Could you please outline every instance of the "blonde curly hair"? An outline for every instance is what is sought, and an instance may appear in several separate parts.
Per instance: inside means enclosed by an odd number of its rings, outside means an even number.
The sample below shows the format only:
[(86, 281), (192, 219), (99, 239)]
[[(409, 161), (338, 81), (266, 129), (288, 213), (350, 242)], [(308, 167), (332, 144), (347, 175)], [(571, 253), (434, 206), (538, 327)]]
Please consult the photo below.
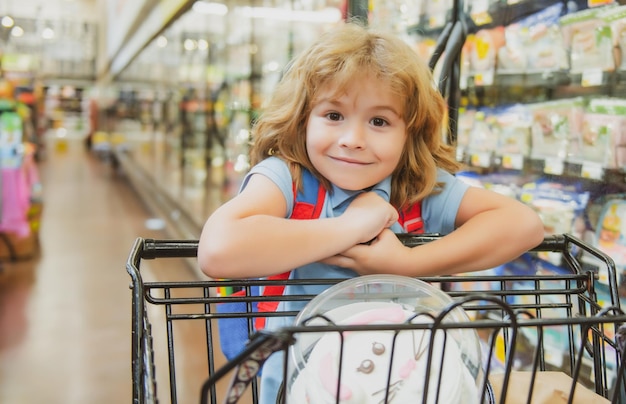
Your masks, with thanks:
[(403, 118), (407, 128), (406, 142), (398, 165), (392, 174), (391, 203), (397, 207), (408, 206), (437, 191), (437, 167), (452, 173), (457, 172), (461, 165), (456, 161), (453, 148), (444, 142), (444, 122), (446, 118), (446, 102), (436, 88), (429, 67), (403, 40), (392, 34), (373, 30), (356, 23), (345, 23), (322, 35), (319, 40), (292, 61), (253, 128), (250, 156), (253, 165), (273, 154), (287, 162), (298, 187), (300, 187), (301, 169), (305, 168), (312, 172), (328, 190), (332, 189), (329, 181), (320, 175), (308, 158), (306, 147), (306, 133), (307, 121), (321, 91), (332, 86), (338, 95), (343, 93), (351, 83), (369, 74), (383, 81), (388, 87), (404, 104)]

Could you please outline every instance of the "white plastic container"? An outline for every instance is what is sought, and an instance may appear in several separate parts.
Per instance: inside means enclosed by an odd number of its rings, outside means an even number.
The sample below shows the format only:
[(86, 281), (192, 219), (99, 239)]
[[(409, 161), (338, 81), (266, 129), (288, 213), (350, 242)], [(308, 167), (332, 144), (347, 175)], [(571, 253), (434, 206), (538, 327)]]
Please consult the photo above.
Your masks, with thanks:
[[(451, 297), (428, 283), (416, 279), (391, 275), (372, 275), (359, 277), (335, 285), (313, 299), (297, 316), (294, 325), (381, 325), (380, 329), (365, 331), (354, 331), (297, 334), (297, 342), (290, 348), (287, 384), (288, 403), (308, 403), (315, 404), (336, 403), (337, 390), (342, 404), (355, 403), (364, 404), (384, 402), (389, 385), (389, 404), (413, 404), (421, 402), (426, 384), (426, 368), (431, 354), (427, 403), (478, 403), (481, 363), (481, 349), (477, 332), (471, 328), (432, 331), (432, 326), (439, 315), (454, 302)], [(456, 307), (441, 318), (443, 322), (470, 322), (462, 307)], [(418, 328), (396, 332), (385, 329), (384, 324), (423, 324)]]

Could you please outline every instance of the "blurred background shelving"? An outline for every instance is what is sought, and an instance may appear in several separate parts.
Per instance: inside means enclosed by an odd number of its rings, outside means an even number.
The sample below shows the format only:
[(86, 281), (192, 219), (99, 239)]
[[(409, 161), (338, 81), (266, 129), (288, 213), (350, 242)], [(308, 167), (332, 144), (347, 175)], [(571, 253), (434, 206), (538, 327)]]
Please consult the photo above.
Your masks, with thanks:
[[(41, 185), (45, 181), (64, 190), (62, 178), (55, 172), (66, 157), (78, 155), (76, 145), (85, 149), (89, 177), (83, 177), (76, 166), (64, 174), (82, 186), (106, 175), (127, 180), (148, 210), (160, 237), (197, 239), (204, 221), (216, 207), (233, 196), (249, 167), (248, 150), (252, 125), (289, 61), (325, 31), (349, 18), (359, 18), (374, 27), (393, 31), (430, 63), (449, 104), (449, 130), (441, 135), (455, 143), (458, 157), (468, 168), (458, 175), (477, 186), (487, 187), (519, 199), (535, 208), (544, 221), (546, 233), (571, 233), (612, 254), (620, 271), (626, 271), (626, 2), (602, 0), (289, 0), (256, 1), (162, 0), (5, 0), (0, 3), (0, 161), (5, 189), (0, 195), (0, 207), (18, 193), (8, 187), (7, 176), (24, 178), (19, 204), (21, 219), (9, 224), (5, 211), (0, 212), (0, 260), (9, 261), (36, 260), (42, 207), (63, 213), (63, 204)], [(558, 271), (560, 263), (549, 255), (517, 261), (492, 270), (498, 273)], [(97, 198), (84, 207), (106, 212), (113, 226), (122, 227), (108, 209), (118, 203), (106, 193), (91, 191)], [(440, 38), (454, 26), (458, 42), (443, 43)], [(605, 274), (598, 273), (598, 290), (602, 292)], [(596, 270), (593, 260), (583, 257), (588, 270)], [(204, 277), (193, 264), (191, 278)], [(626, 296), (626, 276), (622, 275), (622, 296)], [(81, 212), (79, 200), (68, 208)], [(128, 193), (116, 186), (107, 191)], [(47, 170), (40, 181), (37, 169)], [(130, 232), (146, 230), (137, 224)], [(53, 259), (45, 271), (54, 271)], [(49, 229), (42, 235), (55, 237)], [(81, 238), (66, 239), (78, 244)]]

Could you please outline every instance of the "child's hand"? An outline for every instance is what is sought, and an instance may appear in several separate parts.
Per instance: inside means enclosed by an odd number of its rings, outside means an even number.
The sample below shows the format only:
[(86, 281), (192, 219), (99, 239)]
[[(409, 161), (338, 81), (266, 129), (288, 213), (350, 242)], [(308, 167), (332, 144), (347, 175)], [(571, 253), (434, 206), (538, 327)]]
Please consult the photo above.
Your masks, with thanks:
[(349, 221), (349, 226), (355, 228), (359, 233), (359, 242), (364, 243), (368, 242), (375, 238), (382, 230), (391, 226), (398, 220), (398, 212), (393, 206), (374, 192), (365, 192), (356, 197), (350, 204), (342, 216), (342, 218)]
[(359, 244), (337, 255), (328, 258), (322, 261), (324, 263), (354, 270), (361, 275), (378, 274), (384, 273), (389, 274), (394, 273), (395, 265), (394, 264), (402, 259), (402, 255), (410, 248), (403, 245), (396, 235), (390, 229), (385, 229), (368, 245)]

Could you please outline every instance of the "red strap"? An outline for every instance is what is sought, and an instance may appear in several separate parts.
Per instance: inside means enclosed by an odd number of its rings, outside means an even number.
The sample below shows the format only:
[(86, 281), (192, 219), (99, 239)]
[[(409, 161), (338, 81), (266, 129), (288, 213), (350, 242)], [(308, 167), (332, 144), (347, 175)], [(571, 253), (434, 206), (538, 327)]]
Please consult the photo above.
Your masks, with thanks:
[(406, 233), (423, 233), (424, 229), (424, 225), (421, 214), (421, 201), (420, 201), (399, 212), (399, 218), (398, 222), (403, 228)]
[[(320, 217), (323, 203), (325, 196), (325, 191), (324, 187), (320, 184), (318, 191), (317, 201), (319, 201), (315, 204), (315, 208), (311, 217), (311, 219), (316, 219)], [(293, 216), (292, 214), (292, 218), (294, 218)]]
[[(297, 200), (297, 189), (295, 181), (293, 185), (294, 201), (294, 205), (290, 219), (302, 220), (305, 219), (315, 219), (320, 217), (323, 203), (325, 196), (325, 190), (321, 183), (318, 187), (317, 198), (315, 204), (308, 203)], [(263, 288), (262, 296), (283, 296), (285, 285), (271, 285)], [(276, 312), (279, 302), (277, 301), (266, 301), (258, 303), (257, 308), (259, 312)], [(290, 277), (291, 270), (283, 273), (267, 277), (268, 280), (286, 280)], [(255, 326), (257, 330), (264, 328), (266, 317), (257, 317), (255, 320)]]
[[(282, 296), (285, 286), (283, 285), (273, 285), (269, 286), (264, 286), (262, 296)], [(257, 310), (260, 312), (276, 312), (279, 302), (277, 301), (262, 301), (257, 303)], [(280, 274), (274, 275), (267, 277), (268, 280), (285, 280), (289, 278), (291, 270)], [(266, 319), (265, 317), (256, 317), (255, 320), (255, 328), (258, 330), (263, 329), (265, 325)]]
[(325, 190), (321, 183), (318, 187), (316, 202), (315, 204), (310, 203), (297, 200), (297, 194), (298, 192), (296, 188), (295, 181), (293, 185), (294, 201), (294, 205), (290, 219), (316, 219), (320, 217), (323, 203), (325, 196)]

